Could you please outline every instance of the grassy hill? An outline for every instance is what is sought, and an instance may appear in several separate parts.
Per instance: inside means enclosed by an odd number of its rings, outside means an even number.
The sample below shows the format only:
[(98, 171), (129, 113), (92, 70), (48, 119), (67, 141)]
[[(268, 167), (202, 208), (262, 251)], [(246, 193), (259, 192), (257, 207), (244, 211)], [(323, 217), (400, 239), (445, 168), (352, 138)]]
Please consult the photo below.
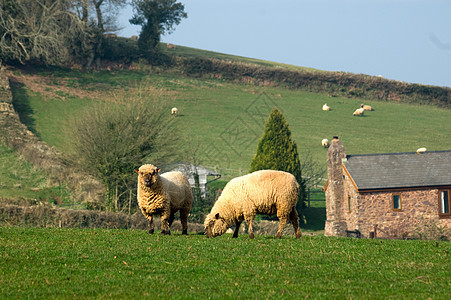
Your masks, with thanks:
[[(220, 76), (187, 76), (186, 72), (175, 67), (167, 68), (153, 67), (140, 63), (133, 63), (130, 68), (121, 69), (109, 68), (102, 71), (85, 71), (54, 68), (28, 69), (17, 69), (13, 71), (14, 79), (12, 90), (15, 100), (15, 108), (20, 112), (22, 121), (41, 139), (64, 153), (69, 150), (65, 130), (67, 120), (75, 118), (91, 105), (99, 101), (115, 103), (141, 85), (146, 85), (150, 90), (149, 97), (158, 97), (179, 108), (180, 115), (175, 119), (173, 130), (181, 133), (185, 142), (179, 153), (173, 153), (174, 160), (190, 160), (187, 154), (197, 149), (196, 160), (205, 166), (217, 169), (226, 180), (247, 172), (259, 139), (263, 132), (264, 123), (272, 108), (277, 105), (284, 114), (289, 125), (301, 156), (309, 152), (315, 161), (325, 164), (327, 150), (321, 147), (321, 139), (339, 136), (349, 154), (414, 151), (421, 146), (431, 150), (442, 150), (451, 149), (451, 142), (449, 138), (451, 110), (433, 105), (422, 105), (391, 101), (378, 101), (356, 97), (350, 98), (269, 84), (230, 80)], [(240, 63), (322, 73), (324, 71), (306, 70), (301, 68), (214, 53), (179, 46), (175, 49), (165, 49), (167, 54), (174, 50), (179, 55), (190, 58), (209, 56), (228, 61), (236, 60)], [(364, 117), (353, 117), (352, 112), (363, 102), (374, 107), (375, 111), (366, 113)], [(326, 113), (320, 109), (325, 102), (333, 108)]]

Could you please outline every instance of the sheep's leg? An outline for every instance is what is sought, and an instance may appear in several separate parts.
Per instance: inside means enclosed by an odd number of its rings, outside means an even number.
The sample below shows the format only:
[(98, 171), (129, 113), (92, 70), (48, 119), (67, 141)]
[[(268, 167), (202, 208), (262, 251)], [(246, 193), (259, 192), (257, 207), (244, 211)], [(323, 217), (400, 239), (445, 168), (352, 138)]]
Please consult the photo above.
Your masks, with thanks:
[(278, 231), (276, 235), (276, 238), (281, 238), (283, 231), (288, 220), (288, 217), (285, 215), (278, 215), (279, 221), (279, 226)]
[(187, 224), (188, 222), (188, 218), (189, 212), (190, 210), (188, 206), (188, 209), (184, 208), (183, 207), (180, 211), (180, 219), (182, 226), (182, 235), (187, 235), (188, 233), (187, 228), (188, 228)]
[(147, 218), (149, 222), (149, 234), (153, 234), (154, 232), (153, 216), (148, 216)]
[(166, 235), (170, 235), (170, 227), (168, 218), (169, 220), (170, 218), (170, 212), (168, 209), (161, 214), (161, 233)]
[(254, 217), (252, 216), (250, 216), (246, 218), (246, 221), (248, 225), (248, 228), (249, 238), (252, 239), (254, 238), (253, 227), (252, 225)]
[(236, 226), (233, 236), (233, 238), (237, 238), (239, 233), (239, 229), (242, 222), (240, 221), (236, 221), (235, 226)]
[(293, 207), (291, 212), (290, 213), (290, 220), (293, 226), (295, 232), (296, 238), (300, 238), (302, 235), (302, 233), (299, 226), (299, 218), (295, 207)]
[(171, 227), (173, 222), (175, 218), (175, 213), (171, 212), (170, 217), (169, 215), (168, 225), (169, 223), (169, 228)]

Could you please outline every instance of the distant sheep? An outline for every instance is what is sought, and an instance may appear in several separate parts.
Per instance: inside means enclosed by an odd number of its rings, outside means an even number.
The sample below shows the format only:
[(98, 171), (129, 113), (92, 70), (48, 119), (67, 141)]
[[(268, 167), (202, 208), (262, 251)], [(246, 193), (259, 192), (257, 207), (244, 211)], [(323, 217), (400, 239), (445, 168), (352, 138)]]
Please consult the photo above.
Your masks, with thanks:
[(178, 108), (177, 107), (173, 107), (171, 110), (171, 114), (175, 116), (178, 114)]
[(330, 145), (329, 140), (327, 139), (323, 139), (321, 142), (321, 143), (324, 148), (328, 148)]
[(161, 215), (161, 224), (162, 234), (170, 235), (170, 227), (174, 220), (174, 214), (180, 210), (180, 218), (182, 226), (182, 234), (187, 234), (187, 223), (188, 215), (190, 211), (193, 199), (189, 182), (181, 172), (170, 172), (159, 175), (160, 169), (151, 164), (146, 164), (135, 170), (138, 174), (138, 179), (137, 196), (138, 204), (143, 214), (149, 220), (149, 234), (154, 232), (153, 215)]
[(416, 153), (418, 154), (421, 153), (425, 152), (428, 150), (424, 147), (417, 149)]
[(323, 111), (330, 111), (331, 108), (326, 104), (324, 104), (322, 108)]
[(362, 104), (361, 105), (360, 107), (364, 109), (366, 111), (373, 111), (374, 110), (371, 106)]
[(113, 33), (108, 33), (103, 35), (105, 36), (103, 37), (108, 38), (117, 38), (117, 35)]
[(176, 45), (168, 43), (167, 46), (168, 49), (175, 49), (176, 47)]
[(271, 215), (276, 214), (280, 221), (276, 238), (281, 238), (282, 232), (289, 219), (293, 226), (297, 239), (302, 235), (299, 226), (299, 221), (297, 212), (295, 207), (298, 198), (299, 186), (294, 176), (287, 172), (271, 170), (261, 170), (243, 176), (232, 179), (225, 187), (221, 195), (215, 203), (211, 211), (207, 216), (204, 223), (207, 237), (215, 237), (224, 234), (228, 228), (235, 225), (234, 238), (238, 237), (239, 228), (244, 219), (248, 225), (249, 238), (254, 238), (253, 228), (252, 224), (256, 214), (262, 214)]
[(364, 114), (364, 109), (362, 108), (358, 108), (360, 109), (356, 109), (353, 114), (353, 116), (363, 116)]

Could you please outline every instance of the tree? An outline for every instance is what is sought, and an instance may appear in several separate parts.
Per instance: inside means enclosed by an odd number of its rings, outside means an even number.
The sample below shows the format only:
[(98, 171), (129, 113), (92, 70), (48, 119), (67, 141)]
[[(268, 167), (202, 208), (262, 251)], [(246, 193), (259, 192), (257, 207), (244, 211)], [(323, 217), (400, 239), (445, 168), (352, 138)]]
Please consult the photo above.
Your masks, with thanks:
[(172, 32), (175, 28), (175, 25), (177, 25), (181, 22), (182, 18), (187, 18), (187, 13), (184, 12), (184, 5), (175, 1), (177, 0), (133, 0), (132, 5), (135, 13), (129, 23), (142, 26), (138, 43), (141, 50), (145, 53), (154, 52), (160, 40), (161, 35)]
[(58, 65), (77, 60), (88, 66), (96, 59), (99, 64), (102, 53), (103, 32), (117, 30), (116, 19), (118, 10), (126, 4), (128, 0), (0, 0), (0, 59), (9, 62), (18, 62), (24, 64), (30, 61)]
[(283, 115), (278, 108), (274, 108), (271, 112), (267, 121), (266, 120), (265, 129), (262, 138), (259, 140), (256, 153), (250, 164), (250, 172), (265, 169), (279, 170), (288, 172), (294, 175), (300, 186), (300, 195), (297, 207), (299, 215), (302, 216), (302, 209), (304, 201), (305, 187), (301, 174), (300, 158), (298, 152), (296, 143), (292, 139), (289, 127)]
[(4, 0), (0, 2), (0, 59), (9, 62), (18, 62), (23, 64), (29, 61), (36, 61), (48, 64), (60, 64), (68, 61), (70, 57), (68, 48), (73, 45), (67, 45), (67, 37), (75, 35), (80, 31), (83, 31), (75, 15), (69, 12), (70, 2), (67, 0), (43, 0), (39, 1), (31, 0)]
[(90, 28), (91, 33), (89, 52), (85, 58), (85, 65), (89, 67), (96, 60), (99, 66), (102, 55), (103, 40), (105, 32), (113, 32), (118, 30), (117, 21), (117, 17), (118, 11), (126, 5), (128, 1), (126, 0), (72, 0), (73, 6), (73, 10), (76, 11), (79, 18), (85, 26)]
[(176, 157), (177, 132), (171, 124), (174, 120), (169, 114), (170, 109), (160, 97), (148, 97), (153, 94), (143, 85), (138, 88), (138, 92), (130, 95), (125, 99), (118, 98), (111, 102), (95, 105), (82, 114), (78, 114), (69, 124), (68, 128), (73, 151), (72, 157), (83, 169), (89, 172), (103, 183), (105, 190), (105, 207), (109, 210), (119, 210), (128, 206), (129, 200), (129, 191), (136, 189), (136, 177), (133, 170), (146, 162), (151, 162), (157, 165), (170, 156)]

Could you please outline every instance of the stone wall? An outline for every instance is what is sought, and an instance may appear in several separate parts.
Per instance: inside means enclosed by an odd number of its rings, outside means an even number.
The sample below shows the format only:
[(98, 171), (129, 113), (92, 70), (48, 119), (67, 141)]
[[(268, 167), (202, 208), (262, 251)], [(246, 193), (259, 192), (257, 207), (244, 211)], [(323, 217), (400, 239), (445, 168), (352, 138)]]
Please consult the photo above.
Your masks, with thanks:
[[(439, 210), (438, 203), (438, 189), (412, 189), (410, 190), (402, 190), (382, 192), (361, 193), (358, 200), (359, 204), (355, 214), (358, 221), (356, 225), (356, 229), (360, 230), (364, 237), (369, 237), (370, 232), (374, 232), (376, 227), (376, 233), (377, 237), (388, 238), (400, 238), (413, 235), (423, 227), (434, 222), (438, 222), (438, 224), (449, 226), (451, 225), (451, 219), (440, 219), (438, 214)], [(401, 210), (396, 210), (392, 209), (392, 194), (399, 194), (401, 199)]]

